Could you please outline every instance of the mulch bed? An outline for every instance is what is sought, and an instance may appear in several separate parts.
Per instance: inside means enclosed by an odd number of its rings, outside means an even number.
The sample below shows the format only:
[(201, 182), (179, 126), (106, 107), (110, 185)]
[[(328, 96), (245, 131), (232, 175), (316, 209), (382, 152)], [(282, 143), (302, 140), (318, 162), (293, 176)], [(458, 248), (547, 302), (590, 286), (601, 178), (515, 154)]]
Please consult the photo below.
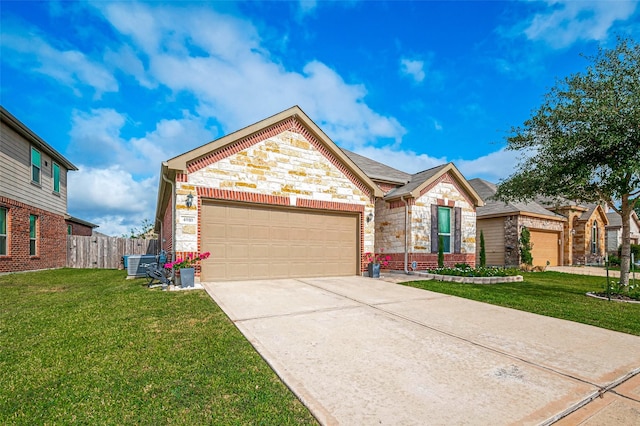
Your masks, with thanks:
[(616, 301), (634, 303), (640, 303), (640, 300), (634, 299), (626, 295), (622, 294), (612, 293), (608, 295), (604, 292), (594, 293), (596, 292), (590, 292), (586, 294), (588, 296), (607, 300), (611, 299), (611, 301)]

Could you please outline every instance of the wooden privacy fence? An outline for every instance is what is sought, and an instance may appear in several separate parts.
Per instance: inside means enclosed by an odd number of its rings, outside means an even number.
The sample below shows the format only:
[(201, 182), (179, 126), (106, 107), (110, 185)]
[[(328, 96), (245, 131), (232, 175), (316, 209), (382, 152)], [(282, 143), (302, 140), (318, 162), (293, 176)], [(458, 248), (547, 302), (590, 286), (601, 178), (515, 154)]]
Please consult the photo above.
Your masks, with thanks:
[(87, 236), (67, 235), (67, 267), (78, 268), (119, 269), (123, 267), (122, 258), (125, 255), (157, 254), (159, 247), (157, 239), (133, 239), (117, 237), (99, 236)]

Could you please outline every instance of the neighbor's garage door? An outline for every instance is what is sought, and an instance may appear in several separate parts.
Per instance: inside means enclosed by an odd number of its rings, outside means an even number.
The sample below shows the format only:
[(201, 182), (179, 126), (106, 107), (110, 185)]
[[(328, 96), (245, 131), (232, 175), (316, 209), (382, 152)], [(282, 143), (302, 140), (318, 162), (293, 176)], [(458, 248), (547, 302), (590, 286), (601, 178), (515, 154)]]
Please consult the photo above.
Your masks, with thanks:
[(211, 252), (211, 257), (202, 264), (201, 281), (220, 281), (254, 279), (354, 275), (358, 274), (358, 215), (261, 206), (252, 206), (234, 203), (211, 203), (203, 203), (201, 219), (201, 236), (202, 250)]
[(559, 262), (560, 245), (559, 244), (560, 234), (556, 232), (547, 232), (532, 230), (530, 230), (530, 238), (532, 245), (533, 264), (536, 266), (545, 266), (548, 260), (550, 266), (557, 266)]

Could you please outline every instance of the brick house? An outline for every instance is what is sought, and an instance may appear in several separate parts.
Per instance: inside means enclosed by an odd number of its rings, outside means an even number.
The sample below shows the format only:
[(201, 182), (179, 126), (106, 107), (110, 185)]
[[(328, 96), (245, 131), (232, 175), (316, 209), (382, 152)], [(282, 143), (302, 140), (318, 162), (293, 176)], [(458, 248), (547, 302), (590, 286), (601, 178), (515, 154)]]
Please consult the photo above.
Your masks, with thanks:
[(436, 264), (439, 235), (446, 241), (445, 260), (450, 264), (462, 261), (473, 264), (475, 257), (475, 207), (483, 202), (452, 163), (414, 175), (410, 175), (341, 149), (297, 106), (164, 162), (161, 168), (156, 215), (156, 228), (164, 249), (174, 253), (179, 258), (207, 251), (213, 255), (202, 263), (199, 273), (202, 281), (362, 274), (366, 269), (365, 253), (383, 250), (392, 257), (392, 269), (403, 269), (414, 260), (421, 265)]
[(566, 200), (559, 202), (552, 202), (541, 200), (542, 204), (551, 211), (567, 218), (564, 227), (565, 242), (564, 251), (565, 265), (603, 264), (606, 253), (605, 239), (608, 220), (606, 213), (602, 205), (596, 204), (582, 204)]
[(65, 219), (65, 221), (67, 228), (67, 235), (89, 236), (93, 236), (93, 230), (99, 226), (90, 222), (71, 216), (70, 216)]
[(64, 220), (68, 218), (67, 209), (67, 171), (78, 169), (5, 109), (0, 106), (0, 188), (0, 273), (65, 267), (66, 261), (66, 243), (67, 227)]
[[(564, 264), (565, 228), (566, 218), (547, 209), (535, 201), (527, 202), (512, 202), (506, 203), (492, 199), (497, 190), (496, 185), (482, 179), (476, 178), (469, 181), (471, 185), (486, 203), (477, 209), (477, 238), (479, 242), (481, 231), (485, 240), (486, 266), (498, 266), (517, 267), (521, 264), (519, 239), (522, 231), (525, 227), (529, 230), (532, 247), (533, 265), (538, 266), (555, 266)], [(478, 245), (477, 255), (480, 250)]]
[(554, 201), (542, 199), (525, 203), (519, 202), (505, 203), (491, 199), (496, 192), (496, 185), (481, 179), (473, 179), (469, 182), (483, 198), (485, 205), (477, 209), (478, 241), (482, 230), (485, 241), (485, 250), (487, 258), (487, 265), (498, 266), (516, 266), (520, 265), (519, 237), (523, 227), (528, 229), (531, 237), (533, 261), (534, 266), (546, 266), (588, 264), (602, 264), (605, 256), (605, 229), (608, 224), (608, 219), (605, 211), (601, 205), (593, 204), (584, 205), (566, 200)]

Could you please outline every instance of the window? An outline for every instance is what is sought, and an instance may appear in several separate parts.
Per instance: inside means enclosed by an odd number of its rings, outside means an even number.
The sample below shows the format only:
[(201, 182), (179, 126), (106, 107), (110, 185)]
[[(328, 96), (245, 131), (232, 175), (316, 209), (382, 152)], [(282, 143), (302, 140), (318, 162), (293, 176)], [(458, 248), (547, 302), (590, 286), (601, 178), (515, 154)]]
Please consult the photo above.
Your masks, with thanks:
[(52, 174), (53, 172), (53, 188), (54, 192), (59, 193), (60, 191), (60, 167), (57, 163), (53, 163)]
[(597, 221), (593, 221), (592, 232), (592, 236), (591, 249), (591, 253), (596, 255), (597, 251), (598, 231), (597, 225)]
[(30, 215), (30, 247), (29, 252), (30, 256), (37, 256), (37, 235), (38, 217), (34, 215)]
[(67, 225), (67, 233), (68, 235), (72, 235), (72, 225)]
[(41, 156), (40, 152), (36, 149), (32, 147), (31, 150), (31, 158), (32, 180), (35, 183), (40, 184), (41, 164)]
[(0, 208), (0, 255), (7, 255), (7, 208)]
[(443, 253), (451, 253), (451, 208), (445, 207), (438, 207), (438, 237), (439, 241), (442, 240), (443, 244)]

